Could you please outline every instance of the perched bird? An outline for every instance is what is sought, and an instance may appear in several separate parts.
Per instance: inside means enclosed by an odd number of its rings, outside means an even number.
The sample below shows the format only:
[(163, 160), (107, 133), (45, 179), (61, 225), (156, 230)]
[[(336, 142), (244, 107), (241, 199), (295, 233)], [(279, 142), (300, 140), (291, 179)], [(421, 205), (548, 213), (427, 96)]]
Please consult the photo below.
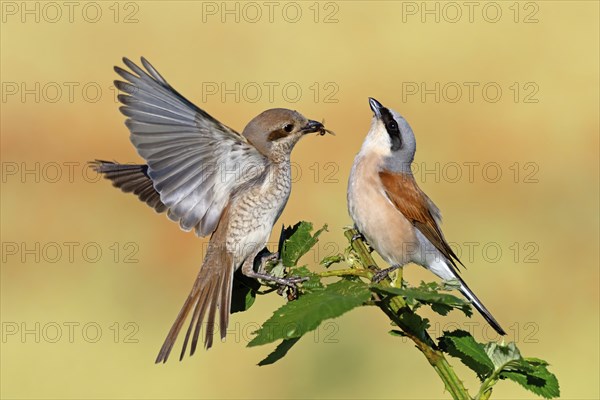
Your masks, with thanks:
[(371, 97), (369, 102), (374, 115), (370, 129), (362, 146), (354, 161), (349, 179), (347, 196), (349, 213), (359, 231), (391, 267), (382, 271), (373, 279), (378, 281), (394, 270), (411, 262), (425, 267), (444, 280), (457, 279), (460, 283), (460, 290), (493, 328), (502, 336), (505, 332), (491, 314), (460, 277), (456, 262), (462, 264), (447, 242), (440, 228), (441, 220), (440, 211), (429, 197), (418, 187), (411, 170), (416, 148), (415, 136), (408, 122), (395, 111), (387, 108)]
[(124, 192), (132, 192), (158, 212), (164, 212), (185, 231), (195, 230), (198, 236), (211, 235), (206, 254), (199, 274), (157, 357), (156, 362), (166, 362), (187, 316), (191, 313), (191, 321), (185, 337), (180, 359), (184, 356), (188, 342), (192, 335), (190, 354), (195, 352), (202, 323), (206, 317), (205, 348), (211, 348), (218, 310), (218, 325), (222, 340), (226, 335), (230, 311), (233, 274), (239, 267), (245, 276), (292, 287), (303, 279), (292, 277), (284, 278), (268, 275), (262, 270), (255, 272), (253, 268), (254, 259), (265, 246), (273, 226), (285, 207), (291, 188), (290, 154), (295, 144), (306, 134), (317, 132), (322, 135), (327, 132), (322, 123), (307, 119), (298, 112), (281, 108), (264, 111), (249, 122), (241, 134), (224, 125), (180, 95), (146, 59), (140, 59), (144, 69), (125, 58), (124, 62), (131, 72), (115, 66), (115, 71), (126, 81), (115, 81), (115, 85), (122, 93), (117, 97), (123, 105), (120, 110), (127, 117), (126, 124), (131, 133), (130, 138), (138, 153), (145, 161), (146, 165), (128, 165), (96, 160), (92, 166)]

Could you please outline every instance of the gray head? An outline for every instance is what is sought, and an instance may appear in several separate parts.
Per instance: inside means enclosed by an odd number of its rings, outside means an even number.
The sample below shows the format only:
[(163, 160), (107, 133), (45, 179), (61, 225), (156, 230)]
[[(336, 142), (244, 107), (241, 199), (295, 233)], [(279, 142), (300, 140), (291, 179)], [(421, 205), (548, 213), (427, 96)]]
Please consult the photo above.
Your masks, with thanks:
[(395, 111), (385, 107), (375, 99), (369, 97), (369, 102), (374, 115), (369, 132), (362, 147), (361, 152), (375, 152), (381, 155), (384, 159), (386, 168), (395, 171), (401, 171), (408, 172), (416, 151), (416, 141), (412, 129), (406, 120), (399, 114)]
[(308, 119), (296, 111), (280, 108), (275, 108), (264, 111), (249, 122), (242, 132), (243, 136), (264, 155), (270, 158), (277, 157), (284, 155), (289, 155), (294, 146), (304, 134), (324, 131), (324, 127), (322, 123)]

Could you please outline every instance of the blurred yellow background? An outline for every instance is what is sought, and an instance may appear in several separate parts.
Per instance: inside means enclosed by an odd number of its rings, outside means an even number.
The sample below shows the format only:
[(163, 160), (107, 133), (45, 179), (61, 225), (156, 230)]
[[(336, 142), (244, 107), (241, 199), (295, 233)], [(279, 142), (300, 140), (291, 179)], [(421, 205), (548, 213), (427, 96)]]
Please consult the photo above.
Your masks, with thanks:
[[(353, 311), (301, 340), (280, 363), (265, 367), (255, 366), (274, 346), (245, 348), (253, 330), (284, 302), (274, 295), (261, 297), (248, 313), (233, 315), (228, 340), (179, 363), (175, 354), (165, 366), (152, 362), (198, 271), (206, 241), (180, 231), (175, 224), (86, 170), (84, 162), (97, 158), (139, 163), (115, 101), (113, 65), (121, 65), (120, 58), (146, 56), (176, 89), (220, 120), (240, 131), (253, 116), (270, 107), (290, 107), (313, 119), (324, 119), (337, 136), (305, 138), (294, 151), (295, 183), (290, 200), (275, 230), (303, 219), (330, 226), (315, 252), (303, 259), (316, 269), (316, 260), (344, 246), (342, 228), (349, 224), (345, 195), (348, 171), (370, 125), (369, 95), (406, 116), (417, 135), (416, 180), (444, 212), (444, 231), (469, 268), (462, 274), (526, 355), (547, 359), (559, 379), (563, 399), (599, 398), (599, 141), (599, 7), (596, 1), (482, 2), (282, 2), (264, 3), (177, 1), (58, 3), (3, 1), (2, 6), (1, 49), (2, 266), (1, 271), (1, 398), (449, 398), (435, 373), (415, 347), (387, 334), (390, 327), (382, 314), (366, 308)], [(451, 328), (471, 329), (480, 341), (496, 338), (478, 314), (468, 321), (452, 313), (443, 319), (432, 316), (432, 335)], [(517, 384), (500, 382), (492, 398), (534, 398)], [(434, 275), (412, 265), (404, 275), (413, 285)], [(454, 359), (450, 360), (474, 394), (477, 379)]]

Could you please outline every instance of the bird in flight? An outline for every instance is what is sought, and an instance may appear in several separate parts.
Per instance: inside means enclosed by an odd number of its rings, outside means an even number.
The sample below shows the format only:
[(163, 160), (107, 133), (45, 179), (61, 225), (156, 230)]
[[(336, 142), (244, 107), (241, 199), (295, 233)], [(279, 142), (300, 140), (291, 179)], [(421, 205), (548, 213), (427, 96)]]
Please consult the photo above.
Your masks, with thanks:
[(118, 99), (123, 105), (119, 108), (127, 118), (125, 123), (130, 131), (130, 140), (146, 164), (135, 165), (96, 160), (92, 167), (123, 191), (132, 193), (159, 213), (165, 213), (185, 231), (194, 230), (198, 236), (211, 236), (201, 269), (156, 359), (157, 363), (166, 362), (187, 317), (191, 317), (180, 356), (182, 360), (191, 337), (190, 356), (195, 352), (202, 325), (206, 319), (204, 346), (208, 349), (212, 346), (216, 324), (223, 340), (226, 336), (231, 305), (233, 274), (239, 268), (245, 276), (291, 287), (304, 280), (296, 277), (277, 277), (253, 268), (255, 258), (264, 248), (273, 227), (286, 205), (291, 189), (291, 175), (290, 154), (296, 143), (308, 133), (325, 134), (328, 130), (319, 122), (308, 119), (296, 111), (280, 108), (266, 110), (251, 120), (240, 134), (217, 120), (185, 98), (170, 85), (146, 59), (141, 59), (142, 68), (125, 57), (123, 61), (130, 71), (114, 67), (122, 79), (114, 82), (119, 91)]

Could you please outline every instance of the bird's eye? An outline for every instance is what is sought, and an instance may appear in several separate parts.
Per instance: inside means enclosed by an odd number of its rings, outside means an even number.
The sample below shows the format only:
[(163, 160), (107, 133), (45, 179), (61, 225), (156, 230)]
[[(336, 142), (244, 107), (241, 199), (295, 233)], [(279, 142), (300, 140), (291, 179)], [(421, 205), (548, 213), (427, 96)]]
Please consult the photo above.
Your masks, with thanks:
[(294, 125), (292, 124), (288, 124), (286, 125), (285, 125), (283, 129), (284, 129), (284, 131), (289, 133), (293, 131)]
[(390, 124), (390, 128), (393, 130), (397, 130), (398, 128), (397, 123), (395, 121), (391, 121)]

